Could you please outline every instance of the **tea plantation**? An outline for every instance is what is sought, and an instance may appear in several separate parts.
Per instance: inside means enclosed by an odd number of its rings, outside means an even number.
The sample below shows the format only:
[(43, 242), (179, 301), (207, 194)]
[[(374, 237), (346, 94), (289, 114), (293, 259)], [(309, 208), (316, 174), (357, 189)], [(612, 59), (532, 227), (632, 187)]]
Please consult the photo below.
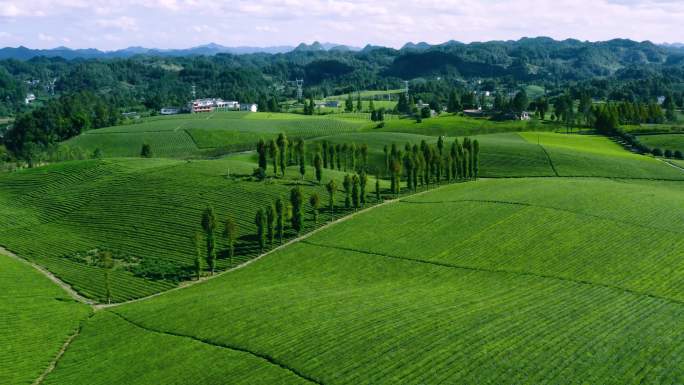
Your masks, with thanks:
[[(323, 116), (228, 112), (143, 119), (138, 123), (89, 131), (62, 144), (59, 150), (72, 160), (0, 174), (0, 246), (43, 267), (95, 305), (79, 303), (28, 264), (0, 254), (0, 329), (0, 384), (302, 384), (684, 384), (684, 162), (630, 153), (609, 138), (586, 132), (565, 134), (555, 123), (501, 122), (450, 115), (426, 120), (394, 119), (378, 125), (357, 114)], [(388, 149), (417, 145), (436, 146), (441, 134), (446, 151), (466, 136), (478, 142), (478, 178), (433, 182), (408, 192), (400, 162), (388, 162)], [(354, 167), (322, 168), (322, 184), (316, 180), (312, 154), (324, 145), (353, 145), (367, 145), (369, 178), (362, 207), (349, 208), (344, 180)], [(288, 202), (295, 187), (303, 191), (302, 231), (293, 231), (296, 212), (286, 206), (284, 240), (259, 246), (255, 214), (281, 198)], [(275, 139), (279, 133), (305, 141), (304, 177), (295, 161), (275, 177), (269, 155), (266, 170), (257, 169), (256, 141)], [(195, 280), (196, 265), (212, 241), (194, 235), (202, 230), (202, 215), (209, 206), (216, 212), (217, 274)], [(222, 233), (228, 217), (236, 222), (235, 257), (229, 257), (229, 239)], [(401, 192), (391, 191), (390, 171), (401, 177)], [(316, 221), (309, 197), (318, 194), (321, 207)], [(329, 211), (328, 181), (334, 181), (333, 214)], [(140, 157), (142, 144), (150, 145), (151, 157)], [(346, 152), (346, 162), (360, 161)]]
[[(130, 365), (150, 382), (164, 382), (168, 374), (153, 358), (112, 365), (89, 364), (93, 348), (117, 331), (116, 362), (133, 351), (144, 333), (149, 338), (186, 338), (173, 349), (202, 342), (194, 354), (218, 346), (228, 354), (247, 351), (254, 357), (268, 357), (274, 368), (289, 368), (303, 380), (326, 384), (524, 383), (678, 384), (684, 381), (684, 287), (680, 276), (684, 270), (681, 217), (684, 183), (595, 179), (519, 179), (484, 181), (445, 187), (364, 213), (269, 256), (248, 267), (196, 286), (148, 300), (107, 310), (117, 315), (94, 317), (63, 359), (64, 364), (48, 377), (48, 383), (92, 383), (93, 376), (103, 383), (130, 379)], [(202, 370), (206, 361), (189, 357), (174, 361), (174, 365), (211, 376), (215, 368)], [(264, 369), (243, 374), (230, 368), (235, 364), (228, 360), (223, 371), (233, 382), (250, 381)], [(624, 211), (624, 205), (648, 199), (644, 207)], [(159, 346), (161, 355), (174, 354)]]

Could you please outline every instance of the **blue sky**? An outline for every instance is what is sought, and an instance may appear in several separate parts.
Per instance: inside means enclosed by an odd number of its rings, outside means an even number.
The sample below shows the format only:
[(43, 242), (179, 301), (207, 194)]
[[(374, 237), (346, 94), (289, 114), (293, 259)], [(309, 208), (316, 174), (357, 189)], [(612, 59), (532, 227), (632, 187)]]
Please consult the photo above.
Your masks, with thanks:
[(183, 48), (213, 42), (229, 46), (256, 46), (295, 45), (300, 42), (332, 42), (360, 46), (368, 43), (397, 47), (408, 41), (438, 43), (453, 39), (465, 42), (476, 41), (517, 39), (525, 36), (548, 36), (558, 39), (605, 40), (618, 37), (657, 42), (684, 42), (684, 0), (520, 0), (514, 1), (492, 0), (417, 0), (411, 1), (359, 0), (254, 0), (250, 1), (166, 0), (133, 1), (129, 0), (0, 0), (0, 47), (24, 45), (33, 48), (50, 48), (63, 45), (74, 48), (96, 48), (108, 50), (137, 46), (164, 48)]

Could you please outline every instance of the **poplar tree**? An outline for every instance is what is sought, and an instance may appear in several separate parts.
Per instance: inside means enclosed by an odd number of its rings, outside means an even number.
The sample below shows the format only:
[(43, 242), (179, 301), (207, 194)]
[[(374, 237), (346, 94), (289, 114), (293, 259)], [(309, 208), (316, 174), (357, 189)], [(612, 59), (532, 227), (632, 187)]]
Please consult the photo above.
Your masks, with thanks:
[(269, 204), (266, 208), (267, 233), (267, 237), (271, 246), (273, 246), (275, 235), (275, 231), (276, 211), (273, 204)]
[(334, 218), (334, 196), (337, 188), (336, 184), (334, 180), (330, 180), (328, 184), (326, 185), (326, 189), (329, 195), (329, 205), (331, 216), (331, 222)]
[(328, 142), (324, 140), (323, 142), (322, 140), (322, 154), (323, 166), (324, 168), (328, 168), (328, 151), (329, 149)]
[(353, 175), (352, 178), (352, 199), (353, 207), (357, 210), (360, 206), (360, 181), (358, 175)]
[(231, 216), (228, 216), (224, 224), (224, 232), (223, 234), (227, 242), (230, 265), (232, 265), (235, 252), (235, 242), (237, 238), (237, 227), (236, 223)]
[(305, 159), (305, 149), (304, 142), (302, 139), (298, 139), (296, 145), (296, 155), (299, 166), (300, 176), (301, 174), (302, 178), (303, 180), (305, 175), (306, 170)]
[(473, 175), (475, 179), (477, 179), (479, 175), (479, 143), (477, 139), (475, 139), (472, 144), (473, 148), (473, 168), (474, 172)]
[(267, 169), (267, 154), (266, 145), (263, 139), (259, 139), (258, 143), (257, 144), (258, 162), (258, 166), (264, 170), (265, 172)]
[(318, 193), (315, 192), (310, 195), (309, 199), (309, 203), (312, 209), (312, 214), (314, 223), (317, 223), (319, 206), (320, 206), (320, 198), (318, 194)]
[(99, 256), (99, 263), (100, 267), (104, 269), (104, 276), (105, 296), (107, 303), (111, 303), (112, 294), (111, 291), (111, 272), (114, 267), (114, 261), (111, 252), (107, 251), (102, 251)]
[(385, 160), (385, 174), (389, 174), (390, 159), (389, 157), (388, 146), (386, 145), (385, 144), (383, 148)]
[(349, 209), (351, 206), (352, 182), (352, 178), (347, 173), (344, 178), (343, 182), (343, 186), (345, 193), (345, 208)]
[(208, 207), (204, 212), (202, 216), (201, 226), (205, 232), (206, 238), (206, 243), (207, 253), (206, 257), (208, 265), (212, 274), (214, 273), (215, 267), (216, 256), (215, 243), (215, 232), (217, 224), (217, 221), (215, 213), (212, 207)]
[(335, 169), (335, 161), (336, 153), (335, 155), (336, 150), (335, 145), (331, 143), (328, 147), (328, 165), (327, 167), (331, 169)]
[(409, 145), (407, 145), (409, 149), (404, 155), (403, 161), (404, 163), (404, 169), (406, 174), (407, 186), (407, 190), (414, 190), (413, 181), (413, 174), (414, 170), (412, 158)]
[(316, 153), (314, 159), (315, 176), (318, 183), (320, 185), (322, 178), (322, 172), (323, 162), (320, 153)]
[(269, 143), (269, 155), (272, 161), (272, 164), (274, 175), (277, 175), (277, 167), (279, 154), (279, 150), (275, 140), (271, 140)]
[(350, 158), (350, 166), (352, 171), (356, 171), (357, 169), (357, 147), (355, 143), (352, 143), (349, 148)]
[(286, 158), (288, 147), (288, 141), (286, 135), (283, 133), (279, 133), (277, 140), (277, 144), (280, 152), (279, 163), (281, 171), (281, 175), (284, 176), (286, 168)]
[(337, 169), (338, 171), (341, 170), (342, 166), (342, 159), (341, 159), (344, 155), (342, 149), (342, 145), (338, 143), (338, 144), (335, 145), (336, 157)]
[(341, 148), (341, 151), (344, 157), (344, 159), (343, 168), (345, 172), (348, 170), (349, 164), (349, 158), (350, 160), (349, 153), (349, 147), (347, 143), (344, 143)]
[(359, 150), (361, 158), (361, 166), (365, 172), (368, 166), (368, 145), (364, 143), (360, 145)]
[(360, 176), (359, 175), (360, 193), (360, 201), (362, 206), (364, 206), (366, 202), (366, 188), (368, 180), (368, 177), (366, 172), (362, 170)]
[(196, 279), (198, 280), (201, 278), (201, 274), (203, 266), (202, 253), (202, 237), (199, 231), (194, 234), (193, 240), (193, 245), (195, 249), (195, 254), (194, 267), (196, 275)]
[(380, 176), (378, 173), (376, 176), (375, 189), (376, 201), (379, 202), (381, 201), (380, 184)]
[(285, 222), (284, 218), (285, 214), (285, 209), (283, 200), (280, 198), (278, 198), (275, 203), (276, 215), (276, 230), (280, 244), (282, 244), (284, 236), (284, 228)]
[(266, 220), (264, 210), (260, 208), (257, 211), (255, 218), (255, 223), (257, 230), (257, 238), (260, 250), (262, 254), (265, 247), (265, 228)]
[(299, 234), (302, 229), (303, 221), (303, 213), (302, 209), (303, 203), (303, 196), (301, 188), (298, 186), (291, 189), (290, 194), (290, 200), (292, 211), (291, 224), (296, 233)]

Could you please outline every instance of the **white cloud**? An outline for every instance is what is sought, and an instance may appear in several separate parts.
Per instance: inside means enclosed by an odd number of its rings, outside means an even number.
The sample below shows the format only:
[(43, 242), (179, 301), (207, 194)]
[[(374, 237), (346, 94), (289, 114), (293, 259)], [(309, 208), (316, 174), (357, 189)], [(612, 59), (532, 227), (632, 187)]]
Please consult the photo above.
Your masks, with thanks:
[(119, 29), (123, 31), (134, 31), (138, 30), (137, 20), (127, 16), (122, 16), (114, 19), (99, 19), (95, 21), (96, 25), (103, 28), (108, 28)]
[[(452, 39), (468, 42), (542, 35), (560, 39), (572, 37), (584, 40), (604, 40), (619, 37), (659, 42), (666, 41), (684, 41), (680, 26), (684, 16), (684, 0), (483, 0), (375, 0), (234, 0), (230, 2), (215, 0), (0, 0), (0, 23), (4, 31), (13, 35), (13, 39), (29, 47), (47, 41), (35, 35), (34, 29), (37, 24), (46, 36), (63, 36), (78, 47), (106, 44), (103, 48), (110, 49), (129, 44), (140, 44), (156, 47), (183, 47), (211, 41), (227, 45), (266, 45), (295, 44), (316, 39), (360, 46), (368, 43), (400, 46), (407, 41), (424, 41), (436, 43)], [(116, 39), (105, 39), (105, 34), (116, 35)]]
[(40, 41), (47, 42), (52, 42), (56, 39), (53, 36), (41, 33), (38, 34), (38, 38)]

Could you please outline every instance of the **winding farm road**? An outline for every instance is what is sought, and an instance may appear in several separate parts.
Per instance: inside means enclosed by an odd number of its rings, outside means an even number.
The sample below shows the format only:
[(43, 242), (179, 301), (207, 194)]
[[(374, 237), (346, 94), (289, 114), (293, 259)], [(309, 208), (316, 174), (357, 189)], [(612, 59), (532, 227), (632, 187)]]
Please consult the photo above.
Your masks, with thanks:
[(43, 267), (37, 264), (20, 257), (8, 250), (1, 246), (0, 247), (0, 254), (2, 254), (27, 264), (31, 266), (40, 272), (53, 282), (59, 286), (70, 295), (73, 299), (77, 301), (91, 306), (95, 304), (94, 301), (82, 296), (78, 293), (68, 284), (61, 280), (49, 271)]

